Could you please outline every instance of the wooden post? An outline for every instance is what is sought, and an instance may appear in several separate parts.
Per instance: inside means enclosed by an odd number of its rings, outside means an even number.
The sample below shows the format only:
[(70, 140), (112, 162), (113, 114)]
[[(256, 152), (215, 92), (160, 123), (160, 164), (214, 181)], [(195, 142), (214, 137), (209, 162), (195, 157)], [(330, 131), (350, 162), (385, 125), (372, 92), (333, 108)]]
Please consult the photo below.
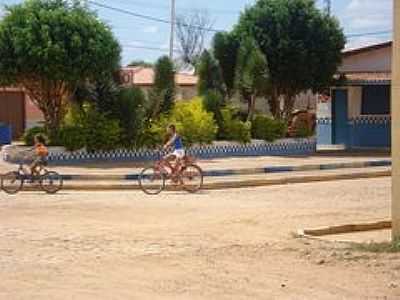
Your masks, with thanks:
[(400, 0), (394, 0), (394, 9), (393, 14), (394, 18), (393, 27), (394, 25), (393, 46), (392, 77), (392, 151), (392, 160), (393, 162), (392, 171), (392, 241), (400, 239)]

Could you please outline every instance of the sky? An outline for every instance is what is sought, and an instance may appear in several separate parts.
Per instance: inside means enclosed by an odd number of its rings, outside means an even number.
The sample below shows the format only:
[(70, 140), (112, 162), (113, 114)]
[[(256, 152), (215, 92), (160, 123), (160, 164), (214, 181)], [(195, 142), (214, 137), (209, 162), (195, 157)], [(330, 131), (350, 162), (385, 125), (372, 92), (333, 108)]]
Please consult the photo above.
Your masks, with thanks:
[[(142, 60), (153, 62), (161, 55), (168, 54), (169, 38), (170, 29), (168, 24), (164, 24), (138, 18), (90, 4), (91, 8), (97, 11), (101, 19), (111, 26), (123, 49), (122, 55), (123, 59), (122, 64), (124, 65), (134, 60)], [(392, 29), (392, 0), (332, 0), (332, 14), (338, 18), (348, 38), (347, 48), (354, 48), (390, 40), (391, 34), (379, 34), (360, 36), (356, 35), (373, 32), (388, 31)], [(195, 9), (207, 11), (213, 21), (213, 28), (220, 30), (229, 30), (237, 21), (242, 10), (248, 5), (254, 4), (256, 0), (176, 0), (177, 14), (186, 14)], [(170, 0), (91, 0), (98, 3), (162, 19), (170, 19)], [(0, 0), (0, 18), (2, 14), (1, 4), (11, 4), (21, 2), (18, 0)], [(324, 0), (316, 0), (316, 6), (323, 8)], [(212, 39), (212, 32), (207, 38)], [(156, 48), (152, 50), (142, 48)]]

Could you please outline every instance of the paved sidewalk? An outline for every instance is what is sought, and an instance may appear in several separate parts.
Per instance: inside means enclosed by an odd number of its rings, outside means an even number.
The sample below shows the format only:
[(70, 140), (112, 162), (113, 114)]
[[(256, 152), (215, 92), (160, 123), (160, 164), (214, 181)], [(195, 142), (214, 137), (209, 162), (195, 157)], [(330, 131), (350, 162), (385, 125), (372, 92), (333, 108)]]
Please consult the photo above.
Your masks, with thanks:
[[(312, 156), (300, 157), (285, 157), (273, 156), (229, 158), (206, 160), (201, 160), (197, 163), (205, 170), (222, 170), (229, 169), (234, 170), (252, 168), (258, 168), (280, 166), (289, 166), (312, 165), (340, 163), (362, 162), (367, 161), (374, 161), (389, 160), (392, 158), (387, 154), (376, 153), (374, 154), (359, 154), (317, 154)], [(128, 162), (124, 163), (119, 162), (117, 163), (109, 163), (87, 164), (80, 166), (53, 166), (49, 168), (66, 175), (71, 174), (82, 174), (86, 175), (97, 174), (102, 174), (107, 175), (111, 174), (120, 175), (138, 173), (144, 166), (152, 164), (150, 162), (141, 164)], [(15, 169), (15, 165), (0, 161), (0, 173)]]

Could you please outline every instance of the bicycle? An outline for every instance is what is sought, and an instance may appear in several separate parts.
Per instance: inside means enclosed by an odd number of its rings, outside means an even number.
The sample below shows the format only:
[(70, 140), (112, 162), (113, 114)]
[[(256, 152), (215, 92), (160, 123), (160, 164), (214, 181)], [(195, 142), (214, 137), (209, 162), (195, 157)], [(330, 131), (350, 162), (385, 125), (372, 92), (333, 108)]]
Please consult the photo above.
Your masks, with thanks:
[(149, 195), (156, 195), (162, 192), (166, 187), (166, 181), (169, 180), (175, 185), (179, 185), (186, 191), (190, 193), (194, 193), (200, 190), (203, 186), (203, 171), (196, 163), (195, 158), (186, 155), (185, 157), (177, 161), (174, 166), (169, 162), (163, 159), (163, 158), (155, 162), (153, 166), (143, 169), (139, 176), (139, 186), (143, 192)]
[(23, 187), (26, 181), (31, 184), (35, 184), (37, 182), (42, 190), (49, 194), (54, 194), (61, 190), (63, 185), (63, 179), (61, 175), (54, 171), (50, 171), (46, 169), (47, 163), (45, 162), (40, 163), (37, 168), (37, 174), (32, 174), (31, 171), (24, 167), (24, 162), (20, 161), (17, 171), (12, 171), (5, 174), (1, 176), (1, 189), (8, 194), (17, 194)]

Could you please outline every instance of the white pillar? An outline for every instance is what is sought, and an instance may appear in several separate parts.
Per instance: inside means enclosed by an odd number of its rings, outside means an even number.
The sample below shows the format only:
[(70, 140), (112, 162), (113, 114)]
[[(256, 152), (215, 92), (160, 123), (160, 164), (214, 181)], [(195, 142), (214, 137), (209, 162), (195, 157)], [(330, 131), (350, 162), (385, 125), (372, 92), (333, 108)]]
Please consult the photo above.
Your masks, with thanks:
[(392, 170), (392, 220), (393, 224), (392, 231), (392, 239), (396, 240), (400, 238), (400, 0), (394, 0), (394, 20), (393, 25), (394, 29), (393, 42), (392, 87), (392, 159), (393, 163)]

